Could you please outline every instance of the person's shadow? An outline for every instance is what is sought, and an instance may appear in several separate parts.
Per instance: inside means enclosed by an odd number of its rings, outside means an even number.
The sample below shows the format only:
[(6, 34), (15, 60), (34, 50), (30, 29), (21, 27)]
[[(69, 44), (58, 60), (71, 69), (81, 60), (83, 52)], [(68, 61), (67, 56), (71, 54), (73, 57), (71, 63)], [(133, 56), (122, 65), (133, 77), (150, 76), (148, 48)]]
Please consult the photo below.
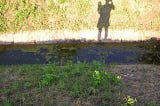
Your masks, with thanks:
[(108, 28), (110, 24), (109, 22), (110, 16), (110, 14), (111, 10), (115, 8), (113, 3), (112, 0), (105, 0), (106, 2), (103, 6), (99, 0), (98, 5), (98, 10), (97, 10), (100, 15), (97, 25), (98, 31), (98, 41), (101, 41), (101, 36), (102, 28), (105, 28), (105, 35), (104, 40), (107, 40), (108, 34)]

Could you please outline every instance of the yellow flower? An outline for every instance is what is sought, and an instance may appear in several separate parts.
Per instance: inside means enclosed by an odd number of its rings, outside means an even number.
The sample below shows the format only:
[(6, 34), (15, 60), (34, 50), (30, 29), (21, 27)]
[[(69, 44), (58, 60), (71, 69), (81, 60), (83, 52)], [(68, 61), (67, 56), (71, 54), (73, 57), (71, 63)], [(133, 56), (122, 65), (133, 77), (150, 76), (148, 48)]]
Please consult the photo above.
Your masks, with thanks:
[(99, 75), (99, 71), (95, 70), (95, 74), (98, 75)]
[(117, 79), (120, 80), (121, 80), (121, 76), (117, 76)]

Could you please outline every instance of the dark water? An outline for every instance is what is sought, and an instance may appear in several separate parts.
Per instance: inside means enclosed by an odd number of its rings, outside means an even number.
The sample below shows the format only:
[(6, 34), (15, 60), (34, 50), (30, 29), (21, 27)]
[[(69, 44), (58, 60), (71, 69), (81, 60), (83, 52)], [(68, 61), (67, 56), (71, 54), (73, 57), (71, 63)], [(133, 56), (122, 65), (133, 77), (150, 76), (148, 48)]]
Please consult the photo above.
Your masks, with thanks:
[(85, 62), (99, 61), (107, 63), (129, 64), (133, 64), (138, 63), (141, 57), (141, 55), (144, 51), (133, 43), (124, 43), (126, 44), (118, 43), (72, 43), (68, 44), (63, 43), (65, 44), (60, 44), (40, 45), (16, 45), (0, 46), (0, 65), (9, 65), (28, 64), (43, 64), (55, 62), (61, 62), (59, 63), (64, 64), (69, 60), (70, 60), (74, 62), (78, 61)]

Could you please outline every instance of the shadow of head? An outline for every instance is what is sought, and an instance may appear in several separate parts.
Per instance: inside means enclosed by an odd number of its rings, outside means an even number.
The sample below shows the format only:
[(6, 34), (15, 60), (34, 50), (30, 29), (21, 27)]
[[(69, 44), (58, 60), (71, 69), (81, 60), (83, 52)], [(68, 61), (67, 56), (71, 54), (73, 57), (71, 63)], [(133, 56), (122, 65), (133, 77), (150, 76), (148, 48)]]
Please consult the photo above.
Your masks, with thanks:
[(112, 2), (112, 0), (105, 0), (107, 4), (111, 4)]

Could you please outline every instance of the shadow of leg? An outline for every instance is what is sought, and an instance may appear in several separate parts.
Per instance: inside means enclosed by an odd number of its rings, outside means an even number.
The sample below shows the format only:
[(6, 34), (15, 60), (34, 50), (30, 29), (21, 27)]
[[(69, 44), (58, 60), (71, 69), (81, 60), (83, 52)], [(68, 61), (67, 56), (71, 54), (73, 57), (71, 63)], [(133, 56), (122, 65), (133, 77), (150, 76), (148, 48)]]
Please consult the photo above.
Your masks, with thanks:
[(104, 40), (107, 40), (108, 34), (108, 27), (106, 27), (105, 30), (105, 35)]
[(101, 35), (102, 29), (98, 29), (98, 41), (101, 41)]

